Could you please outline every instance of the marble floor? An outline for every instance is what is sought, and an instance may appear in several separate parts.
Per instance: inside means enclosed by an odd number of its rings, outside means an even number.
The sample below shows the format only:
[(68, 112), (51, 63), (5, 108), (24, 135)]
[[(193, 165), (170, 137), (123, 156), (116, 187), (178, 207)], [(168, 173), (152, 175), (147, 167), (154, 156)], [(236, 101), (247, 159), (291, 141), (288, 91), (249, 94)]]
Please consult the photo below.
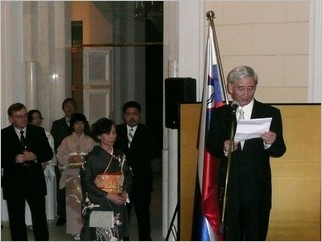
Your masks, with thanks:
[[(162, 235), (162, 177), (161, 173), (154, 173), (154, 190), (152, 194), (151, 209), (151, 236), (153, 240), (158, 241), (162, 241), (166, 239)], [(48, 221), (49, 228), (50, 240), (53, 241), (73, 241), (73, 236), (65, 233), (66, 229), (65, 225), (63, 226), (56, 226), (54, 221)], [(131, 214), (130, 237), (130, 241), (138, 241), (136, 218), (135, 213), (133, 210)], [(1, 229), (1, 241), (10, 241), (10, 236), (9, 225), (7, 221), (3, 221), (1, 224), (4, 226)], [(34, 239), (32, 230), (28, 228), (28, 239), (32, 241)]]

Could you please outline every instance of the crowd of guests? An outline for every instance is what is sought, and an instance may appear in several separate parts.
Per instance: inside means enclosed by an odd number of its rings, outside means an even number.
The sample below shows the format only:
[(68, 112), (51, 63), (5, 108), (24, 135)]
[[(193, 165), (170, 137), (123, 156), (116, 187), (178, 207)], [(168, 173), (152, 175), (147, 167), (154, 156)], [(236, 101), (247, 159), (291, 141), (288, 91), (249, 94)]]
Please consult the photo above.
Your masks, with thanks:
[[(152, 188), (152, 177), (151, 162), (157, 149), (156, 139), (152, 131), (140, 121), (141, 107), (139, 103), (132, 101), (125, 103), (122, 110), (124, 124), (115, 125), (109, 118), (101, 118), (92, 125), (91, 132), (85, 116), (76, 112), (76, 101), (68, 97), (61, 106), (66, 116), (53, 122), (51, 132), (52, 138), (41, 126), (42, 115), (38, 110), (31, 110), (27, 113), (26, 107), (20, 103), (15, 103), (8, 108), (8, 114), (11, 125), (1, 130), (1, 163), (3, 171), (2, 184), (4, 198), (7, 202), (11, 236), (12, 240), (28, 241), (25, 217), (25, 203), (29, 205), (34, 235), (36, 240), (49, 240), (49, 235), (46, 214), (46, 201), (52, 189), (48, 178), (53, 176), (53, 169), (56, 173), (58, 226), (67, 223), (66, 232), (74, 236), (74, 240), (129, 240), (130, 216), (132, 206), (136, 212), (139, 240), (150, 241), (150, 207)], [(214, 109), (214, 113), (207, 136), (206, 144), (210, 154), (221, 159), (218, 177), (219, 197), (228, 198), (218, 200), (224, 208), (223, 239), (231, 241), (245, 240), (250, 241), (262, 241), (266, 239), (268, 229), (272, 196), (270, 157), (280, 157), (287, 151), (283, 136), (283, 128), (280, 110), (272, 106), (257, 101), (254, 97), (259, 77), (252, 68), (247, 66), (241, 66), (233, 69), (227, 76), (228, 89), (236, 105), (226, 105)], [(271, 124), (268, 131), (261, 133), (259, 137), (236, 141), (229, 138), (239, 121), (257, 118), (271, 118)], [(229, 182), (227, 187), (227, 178), (231, 178)]]
[[(130, 218), (132, 205), (137, 215), (139, 240), (152, 240), (150, 236), (150, 207), (152, 188), (152, 174), (151, 163), (156, 150), (156, 140), (154, 136), (154, 132), (140, 121), (141, 105), (133, 100), (123, 105), (123, 115), (124, 123), (117, 125), (110, 119), (103, 117), (90, 126), (84, 114), (76, 112), (77, 108), (76, 101), (70, 97), (63, 101), (62, 106), (64, 117), (53, 122), (50, 133), (41, 127), (43, 116), (39, 110), (34, 109), (27, 112), (27, 108), (21, 103), (12, 104), (8, 109), (8, 115), (11, 125), (1, 131), (1, 156), (3, 172), (2, 184), (4, 197), (7, 202), (11, 239), (23, 241), (28, 240), (27, 231), (27, 225), (31, 226), (36, 240), (49, 240), (49, 234), (47, 221), (50, 211), (56, 213), (56, 226), (66, 225), (66, 233), (72, 235), (75, 240), (129, 240)], [(26, 203), (28, 210), (30, 215), (26, 217)]]

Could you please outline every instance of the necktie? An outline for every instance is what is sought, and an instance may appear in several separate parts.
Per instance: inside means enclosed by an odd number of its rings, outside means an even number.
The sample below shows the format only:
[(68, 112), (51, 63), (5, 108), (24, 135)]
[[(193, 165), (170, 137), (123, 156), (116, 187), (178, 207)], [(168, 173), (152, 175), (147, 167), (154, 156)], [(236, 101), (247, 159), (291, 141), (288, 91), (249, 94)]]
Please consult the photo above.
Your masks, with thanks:
[[(244, 112), (245, 111), (241, 108), (239, 111), (239, 121), (241, 119), (245, 119)], [(242, 151), (243, 149), (243, 148), (245, 141), (242, 141), (240, 142), (241, 146)]]
[(240, 109), (239, 113), (240, 111), (239, 118), (240, 119), (245, 119), (244, 112), (244, 111), (245, 110), (241, 109)]
[(26, 147), (26, 141), (24, 136), (24, 132), (22, 129), (20, 132), (20, 139), (21, 143), (24, 148)]
[(134, 134), (134, 131), (132, 127), (129, 131), (128, 138), (128, 147), (130, 147)]

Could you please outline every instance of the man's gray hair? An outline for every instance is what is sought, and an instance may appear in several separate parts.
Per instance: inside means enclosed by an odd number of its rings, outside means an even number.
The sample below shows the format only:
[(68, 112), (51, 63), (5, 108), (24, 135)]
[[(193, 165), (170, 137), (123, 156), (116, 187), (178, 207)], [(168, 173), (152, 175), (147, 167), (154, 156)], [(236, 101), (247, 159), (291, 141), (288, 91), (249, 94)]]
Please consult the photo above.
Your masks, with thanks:
[(247, 77), (251, 77), (255, 79), (257, 85), (258, 81), (258, 77), (254, 70), (251, 67), (247, 66), (239, 66), (230, 71), (227, 77), (227, 83), (230, 84), (235, 84), (235, 82), (239, 79), (245, 78)]

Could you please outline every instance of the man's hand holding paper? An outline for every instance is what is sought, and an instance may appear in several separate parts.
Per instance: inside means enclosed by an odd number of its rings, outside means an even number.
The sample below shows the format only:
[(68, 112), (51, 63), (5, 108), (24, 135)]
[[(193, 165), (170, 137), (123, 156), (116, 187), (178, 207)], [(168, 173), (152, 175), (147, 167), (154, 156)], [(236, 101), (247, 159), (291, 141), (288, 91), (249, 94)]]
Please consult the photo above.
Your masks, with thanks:
[[(269, 132), (270, 125), (272, 120), (272, 118), (260, 118), (258, 119), (240, 119), (237, 124), (237, 127), (234, 139), (234, 141), (238, 142), (243, 141), (250, 139), (256, 138), (263, 138), (265, 143), (264, 138), (267, 136), (262, 137), (262, 133)], [(271, 136), (267, 135), (268, 136), (267, 139), (271, 138), (269, 137)]]

